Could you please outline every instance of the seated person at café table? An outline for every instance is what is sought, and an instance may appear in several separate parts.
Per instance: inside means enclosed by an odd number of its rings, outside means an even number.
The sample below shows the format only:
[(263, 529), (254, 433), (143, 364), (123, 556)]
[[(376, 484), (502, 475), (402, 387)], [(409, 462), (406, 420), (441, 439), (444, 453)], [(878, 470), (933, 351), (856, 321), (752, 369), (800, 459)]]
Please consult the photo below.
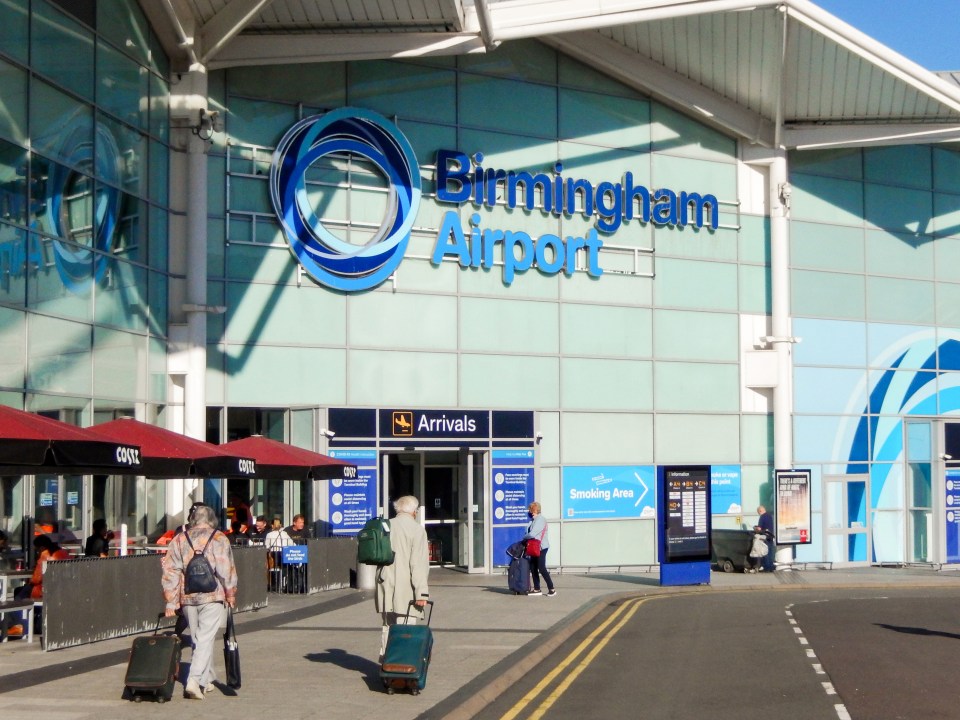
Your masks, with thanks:
[[(24, 599), (43, 600), (43, 590), (42, 586), (44, 570), (47, 562), (54, 560), (69, 560), (71, 555), (47, 535), (39, 535), (34, 538), (33, 543), (37, 556), (36, 562), (30, 581), (14, 591), (14, 598), (18, 600)], [(9, 632), (11, 636), (22, 635), (23, 628), (21, 624), (12, 626)]]
[(112, 537), (112, 533), (108, 530), (106, 520), (101, 518), (94, 521), (93, 526), (93, 534), (87, 538), (84, 549), (84, 557), (108, 557), (109, 542)]

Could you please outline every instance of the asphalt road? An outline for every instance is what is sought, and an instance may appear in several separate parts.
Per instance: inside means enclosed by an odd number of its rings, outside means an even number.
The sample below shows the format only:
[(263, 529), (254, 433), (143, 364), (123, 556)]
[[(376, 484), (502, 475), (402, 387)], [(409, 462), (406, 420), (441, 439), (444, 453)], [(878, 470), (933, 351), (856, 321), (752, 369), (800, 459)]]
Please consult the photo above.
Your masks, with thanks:
[(547, 715), (553, 720), (581, 720), (595, 718), (740, 720), (773, 716), (779, 720), (929, 720), (960, 717), (960, 709), (950, 671), (960, 651), (960, 589), (861, 588), (813, 589), (782, 588), (744, 592), (697, 593), (629, 598), (608, 606), (590, 625), (575, 635), (535, 670), (478, 715), (478, 719), (531, 720)]

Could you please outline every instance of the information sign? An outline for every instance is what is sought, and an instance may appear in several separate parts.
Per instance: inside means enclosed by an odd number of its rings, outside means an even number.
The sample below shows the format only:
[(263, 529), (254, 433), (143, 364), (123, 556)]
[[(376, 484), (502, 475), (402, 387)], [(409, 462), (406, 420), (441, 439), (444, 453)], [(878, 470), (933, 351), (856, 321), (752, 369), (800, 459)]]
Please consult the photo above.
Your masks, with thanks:
[(296, 564), (308, 564), (308, 547), (305, 545), (291, 545), (282, 547), (281, 554), (281, 561), (283, 565)]
[(946, 562), (951, 563), (960, 563), (960, 468), (947, 468), (945, 476), (945, 505), (946, 521), (945, 525), (946, 545)]
[(775, 526), (776, 543), (781, 544), (811, 544), (811, 470), (775, 470), (776, 501)]
[(376, 502), (378, 481), (377, 450), (336, 449), (329, 452), (330, 457), (354, 463), (357, 467), (356, 478), (332, 478), (328, 484), (329, 519), (331, 534), (356, 534), (376, 512)]
[(528, 506), (533, 501), (535, 492), (534, 451), (530, 449), (494, 449), (492, 453), (492, 468), (493, 526), (528, 523)]
[(711, 469), (711, 506), (716, 514), (738, 514), (742, 513), (741, 497), (742, 473), (740, 465), (713, 465)]
[(678, 561), (709, 560), (711, 555), (710, 534), (710, 467), (691, 467), (668, 467), (663, 469), (664, 492), (666, 503), (664, 515), (665, 529), (665, 552), (667, 562)]

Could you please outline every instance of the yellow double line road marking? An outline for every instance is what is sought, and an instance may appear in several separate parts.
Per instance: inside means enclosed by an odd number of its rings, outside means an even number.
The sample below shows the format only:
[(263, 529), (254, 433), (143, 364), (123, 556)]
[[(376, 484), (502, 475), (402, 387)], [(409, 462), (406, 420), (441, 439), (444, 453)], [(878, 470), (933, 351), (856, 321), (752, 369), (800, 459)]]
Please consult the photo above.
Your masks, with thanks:
[(605, 621), (599, 626), (515, 705), (502, 716), (501, 720), (513, 720), (532, 702), (541, 695), (550, 684), (602, 635), (607, 633), (570, 672), (563, 680), (544, 700), (530, 716), (528, 720), (539, 720), (565, 692), (576, 678), (585, 670), (616, 633), (629, 621), (641, 604), (653, 597), (645, 597), (631, 600), (624, 603)]

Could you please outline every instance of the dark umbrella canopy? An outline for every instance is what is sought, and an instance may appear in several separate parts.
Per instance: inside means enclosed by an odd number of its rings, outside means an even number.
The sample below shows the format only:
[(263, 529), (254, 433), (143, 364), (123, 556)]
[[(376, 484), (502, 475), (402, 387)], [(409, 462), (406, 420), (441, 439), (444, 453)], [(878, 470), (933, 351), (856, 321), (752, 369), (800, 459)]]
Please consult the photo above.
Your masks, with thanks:
[(199, 476), (228, 477), (255, 477), (255, 461), (249, 454), (243, 455), (227, 451), (219, 446), (130, 418), (123, 418), (90, 427), (91, 432), (116, 441), (135, 443), (141, 447), (141, 469), (137, 474), (155, 478), (178, 478)]
[(318, 453), (266, 438), (258, 435), (226, 443), (219, 447), (256, 458), (257, 468), (256, 477), (264, 479), (282, 479), (297, 480), (346, 478), (356, 476), (356, 466), (352, 464)]
[(0, 405), (0, 474), (32, 474), (49, 472), (62, 474), (81, 473), (87, 474), (100, 473), (138, 473), (140, 466), (140, 449), (135, 442), (119, 441), (95, 435), (91, 431), (36, 414)]

